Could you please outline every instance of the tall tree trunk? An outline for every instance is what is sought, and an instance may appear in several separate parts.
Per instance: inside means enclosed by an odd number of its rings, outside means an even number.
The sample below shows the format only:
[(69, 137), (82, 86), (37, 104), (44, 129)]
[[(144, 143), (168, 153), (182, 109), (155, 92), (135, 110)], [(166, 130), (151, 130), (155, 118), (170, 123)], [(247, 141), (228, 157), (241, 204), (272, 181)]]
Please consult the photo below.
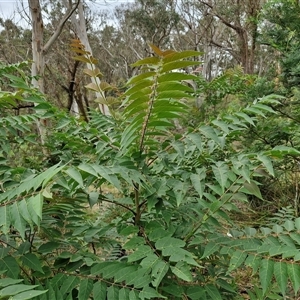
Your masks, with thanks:
[[(77, 0), (74, 6), (70, 0), (67, 7), (68, 7), (64, 16), (58, 25), (55, 31), (47, 42), (48, 43), (44, 44), (44, 31), (42, 13), (40, 2), (39, 0), (28, 0), (28, 3), (31, 16), (32, 26), (32, 50), (33, 54), (32, 73), (32, 82), (33, 86), (37, 88), (40, 92), (44, 93), (44, 82), (45, 60), (45, 56), (51, 47), (57, 39), (62, 31), (64, 25), (76, 9), (78, 5), (80, 0)], [(37, 124), (42, 146), (45, 142), (46, 132), (46, 124), (41, 121)]]
[[(77, 11), (78, 13), (78, 20), (75, 15), (74, 13), (71, 17), (71, 20), (75, 30), (77, 36), (81, 42), (84, 46), (86, 51), (89, 51), (92, 56), (92, 50), (89, 41), (87, 33), (85, 16), (84, 14), (83, 1), (79, 0), (79, 3)], [(110, 112), (108, 106), (104, 104), (99, 104), (99, 108), (101, 112), (105, 115), (110, 115)], [(94, 82), (98, 87), (100, 84), (100, 80), (97, 76), (96, 78), (91, 78), (92, 82)], [(97, 93), (96, 94), (96, 98), (101, 97), (101, 95)], [(86, 68), (90, 69), (91, 67), (88, 63)], [(65, 5), (68, 5), (68, 1), (64, 0)]]

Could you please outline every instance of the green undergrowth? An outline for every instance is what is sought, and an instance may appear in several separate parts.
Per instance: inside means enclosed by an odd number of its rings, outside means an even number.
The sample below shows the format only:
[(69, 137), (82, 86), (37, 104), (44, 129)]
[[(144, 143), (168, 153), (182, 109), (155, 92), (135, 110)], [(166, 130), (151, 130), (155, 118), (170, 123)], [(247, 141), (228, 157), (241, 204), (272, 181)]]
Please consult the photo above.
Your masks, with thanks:
[[(252, 198), (263, 199), (260, 189), (262, 179), (276, 176), (272, 160), (299, 156), (299, 151), (286, 145), (255, 152), (244, 149), (237, 151), (232, 147), (233, 142), (243, 143), (243, 135), (261, 119), (276, 114), (272, 108), (281, 98), (275, 95), (260, 98), (232, 113), (224, 113), (207, 123), (200, 123), (187, 128), (178, 134), (176, 126), (191, 113), (187, 103), (195, 98), (195, 91), (186, 84), (187, 80), (199, 81), (197, 76), (180, 71), (199, 64), (192, 57), (201, 55), (194, 51), (163, 51), (152, 45), (153, 56), (143, 59), (133, 65), (141, 71), (127, 82), (125, 93), (117, 100), (122, 102), (118, 113), (112, 111), (117, 102), (106, 94), (113, 88), (107, 83), (95, 80), (86, 87), (101, 94), (97, 102), (110, 108), (111, 116), (105, 116), (96, 111), (90, 111), (88, 124), (52, 107), (38, 91), (34, 90), (23, 76), (7, 76), (14, 91), (1, 93), (0, 104), (6, 109), (6, 98), (12, 107), (17, 94), (18, 100), (37, 104), (30, 113), (14, 117), (4, 116), (0, 119), (2, 149), (0, 163), (0, 299), (36, 299), (40, 300), (71, 299), (196, 299), (244, 299), (245, 293), (249, 299), (282, 299), (297, 295), (300, 287), (300, 219), (291, 216), (288, 209), (262, 225), (244, 226), (235, 223), (234, 217)], [(52, 127), (47, 128), (48, 141), (45, 145), (49, 154), (38, 168), (10, 165), (11, 158), (19, 153), (6, 151), (12, 139), (18, 139), (20, 144), (36, 145), (28, 137), (36, 123), (47, 118)], [(102, 77), (95, 65), (96, 60), (75, 40), (72, 44), (77, 60), (90, 64), (91, 68), (84, 72), (93, 79)], [(241, 289), (239, 277), (251, 271), (250, 283)], [(23, 66), (11, 66), (15, 72)], [(4, 66), (1, 72), (11, 74)], [(92, 210), (87, 213), (87, 204)]]

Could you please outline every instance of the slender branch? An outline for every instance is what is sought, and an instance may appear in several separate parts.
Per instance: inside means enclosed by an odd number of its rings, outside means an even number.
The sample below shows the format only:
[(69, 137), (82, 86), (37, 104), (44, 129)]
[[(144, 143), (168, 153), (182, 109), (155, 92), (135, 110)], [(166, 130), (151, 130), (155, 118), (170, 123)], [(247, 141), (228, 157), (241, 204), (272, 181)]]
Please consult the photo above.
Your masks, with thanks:
[(201, 1), (201, 3), (207, 6), (213, 10), (213, 15), (216, 17), (224, 24), (228, 27), (232, 29), (238, 33), (238, 34), (242, 34), (244, 31), (244, 29), (242, 27), (236, 26), (232, 24), (223, 17), (214, 11), (214, 7), (208, 3), (204, 1)]
[(13, 246), (9, 243), (1, 239), (0, 240), (0, 244), (4, 244), (10, 247), (15, 250), (17, 250), (19, 249)]
[(30, 108), (34, 107), (34, 105), (32, 102), (31, 104), (25, 105), (21, 105), (21, 104), (16, 107), (12, 107), (11, 109), (17, 110), (25, 108)]
[(73, 8), (71, 7), (68, 8), (67, 11), (58, 25), (58, 26), (56, 29), (56, 30), (48, 41), (44, 46), (43, 49), (44, 53), (46, 53), (48, 52), (50, 48), (59, 36), (61, 33), (65, 24), (77, 8), (81, 0), (78, 0), (75, 4)]
[(139, 221), (140, 223), (141, 213), (141, 208), (139, 202), (139, 185), (136, 183), (134, 183), (134, 188), (135, 202), (135, 206), (136, 210), (135, 215), (135, 225), (138, 225)]
[(109, 200), (106, 198), (101, 198), (101, 202), (102, 201), (114, 204), (122, 207), (128, 210), (134, 214), (132, 215), (136, 215), (136, 212), (132, 209), (123, 204)]

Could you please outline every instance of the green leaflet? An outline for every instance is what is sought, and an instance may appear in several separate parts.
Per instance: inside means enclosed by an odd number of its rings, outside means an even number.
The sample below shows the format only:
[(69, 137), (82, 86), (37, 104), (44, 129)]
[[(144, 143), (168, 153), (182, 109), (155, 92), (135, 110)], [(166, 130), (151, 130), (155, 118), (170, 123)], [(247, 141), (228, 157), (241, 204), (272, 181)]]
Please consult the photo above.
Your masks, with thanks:
[(24, 239), (25, 233), (26, 223), (22, 216), (22, 212), (19, 209), (17, 202), (15, 202), (10, 206), (9, 207), (11, 221), (11, 225), (15, 227), (19, 232), (22, 238)]
[(79, 284), (80, 280), (78, 277), (72, 276), (68, 276), (66, 280), (63, 283), (63, 284), (60, 289), (61, 294), (64, 295), (67, 293), (71, 292), (73, 288), (74, 288)]
[(182, 262), (178, 262), (173, 268), (172, 266), (170, 267), (173, 274), (177, 276), (179, 278), (183, 280), (188, 282), (192, 281), (192, 275), (190, 269), (190, 268), (186, 263), (181, 261)]
[(230, 262), (229, 268), (227, 272), (228, 274), (232, 271), (236, 269), (242, 264), (243, 264), (247, 256), (247, 254), (248, 253), (237, 250), (238, 251), (235, 251), (231, 257)]
[(259, 188), (257, 184), (253, 181), (249, 182), (251, 183), (245, 182), (244, 185), (244, 189), (241, 189), (248, 194), (253, 195), (254, 195), (260, 199), (262, 199), (262, 196)]
[(274, 274), (276, 281), (279, 286), (281, 292), (284, 297), (286, 294), (287, 285), (288, 281), (287, 264), (286, 262), (280, 261), (279, 262), (275, 262), (274, 267)]
[(273, 277), (274, 267), (274, 261), (269, 259), (263, 259), (260, 264), (259, 273), (260, 281), (263, 289), (263, 293), (265, 294), (271, 283), (272, 277)]
[(17, 284), (23, 281), (23, 279), (16, 279), (6, 278), (2, 278), (4, 279), (0, 279), (0, 287), (2, 288), (10, 285)]
[(31, 299), (40, 295), (47, 293), (47, 290), (42, 291), (38, 290), (29, 290), (31, 291), (26, 291), (16, 295), (12, 297), (11, 296), (11, 300), (24, 300)]
[(205, 289), (212, 299), (221, 300), (222, 300), (222, 297), (220, 293), (216, 287), (215, 285), (209, 284), (205, 286)]
[(107, 299), (106, 296), (107, 287), (105, 283), (101, 281), (97, 281), (99, 282), (94, 283), (93, 288), (93, 295), (94, 299), (105, 300)]
[(150, 71), (148, 72), (142, 73), (131, 78), (127, 83), (128, 86), (129, 84), (129, 86), (138, 82), (144, 79), (154, 77), (152, 76), (156, 75), (156, 72)]
[(272, 162), (269, 157), (268, 157), (264, 155), (259, 154), (257, 157), (263, 164), (267, 170), (270, 175), (275, 176), (274, 170), (273, 167)]
[(228, 177), (229, 168), (228, 168), (227, 164), (221, 162), (216, 162), (216, 164), (212, 166), (212, 169), (215, 176), (215, 178), (219, 184), (222, 190), (223, 193), (224, 191), (227, 183)]
[(21, 260), (24, 265), (35, 271), (41, 272), (43, 274), (44, 272), (42, 268), (41, 262), (40, 261), (36, 255), (32, 253), (26, 253), (25, 255), (21, 257)]
[(206, 294), (206, 290), (205, 287), (197, 286), (193, 287), (189, 287), (187, 290), (187, 296), (191, 299), (193, 300), (206, 299), (205, 294)]
[(185, 68), (190, 66), (194, 66), (199, 65), (199, 62), (191, 61), (172, 61), (172, 62), (164, 64), (161, 69), (161, 73), (163, 73), (178, 69)]
[(140, 245), (133, 253), (129, 255), (128, 260), (128, 262), (131, 262), (139, 260), (153, 253), (153, 251), (150, 247), (145, 245)]
[(171, 82), (181, 81), (188, 80), (196, 80), (198, 77), (194, 75), (182, 73), (180, 72), (172, 72), (170, 73), (166, 73), (158, 77), (158, 83)]
[(91, 293), (93, 289), (93, 281), (91, 279), (85, 278), (87, 279), (82, 279), (80, 282), (79, 287), (78, 300), (88, 300)]
[(196, 56), (200, 56), (204, 54), (201, 52), (196, 51), (192, 50), (185, 50), (187, 51), (175, 52), (175, 51), (171, 53), (166, 55), (163, 60), (166, 63), (174, 61), (181, 60), (181, 59)]
[(30, 285), (19, 284), (15, 285), (11, 285), (6, 287), (1, 290), (0, 291), (0, 297), (3, 298), (1, 297), (13, 296), (25, 291), (33, 289), (37, 287), (39, 285)]
[(81, 175), (79, 171), (75, 168), (70, 168), (65, 171), (65, 172), (80, 185), (80, 187), (84, 188), (83, 180)]
[(287, 266), (287, 272), (290, 280), (292, 284), (294, 291), (295, 296), (297, 294), (300, 287), (300, 267), (298, 264), (294, 263), (288, 263)]
[(167, 299), (167, 298), (163, 296), (154, 289), (150, 287), (146, 286), (148, 287), (144, 287), (142, 291), (141, 291), (139, 295), (140, 299), (151, 299), (156, 298), (163, 299)]
[(164, 278), (168, 271), (170, 267), (170, 265), (160, 259), (158, 260), (156, 260), (156, 261), (152, 267), (152, 270), (151, 277), (153, 277), (152, 283), (154, 287), (158, 288), (161, 282)]
[(210, 242), (206, 245), (205, 250), (201, 258), (205, 258), (213, 254), (220, 249), (220, 245), (218, 243), (214, 242)]
[(119, 299), (122, 299), (127, 300), (131, 298), (129, 298), (130, 290), (130, 289), (125, 288), (121, 288), (119, 291)]
[(115, 300), (119, 300), (119, 287), (113, 286), (113, 285), (107, 288), (107, 299)]
[(7, 234), (9, 232), (11, 221), (10, 222), (9, 206), (0, 206), (0, 230), (4, 233), (2, 234)]
[(6, 256), (2, 258), (0, 258), (0, 270), (5, 270), (6, 272), (5, 274), (9, 277), (16, 279), (19, 277), (20, 269), (20, 268), (15, 258), (14, 258), (10, 256)]

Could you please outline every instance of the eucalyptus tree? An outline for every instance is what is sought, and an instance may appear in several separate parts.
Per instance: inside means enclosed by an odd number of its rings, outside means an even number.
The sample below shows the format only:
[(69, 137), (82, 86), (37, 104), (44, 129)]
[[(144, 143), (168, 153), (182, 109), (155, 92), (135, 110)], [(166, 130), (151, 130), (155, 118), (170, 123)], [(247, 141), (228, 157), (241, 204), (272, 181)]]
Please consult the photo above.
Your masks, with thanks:
[(205, 34), (206, 43), (215, 49), (220, 49), (224, 52), (227, 52), (234, 61), (243, 67), (245, 73), (252, 73), (256, 71), (256, 64), (255, 60), (258, 45), (257, 41), (258, 31), (258, 19), (264, 0), (243, 1), (231, 0), (219, 1), (215, 0), (211, 1), (200, 0), (198, 1), (183, 1), (184, 5), (190, 5), (192, 8), (197, 10), (202, 22), (206, 29)]
[(299, 73), (300, 63), (299, 47), (300, 45), (300, 20), (299, 22), (300, 6), (299, 1), (291, 0), (282, 1), (276, 0), (269, 0), (265, 6), (263, 12), (264, 19), (262, 35), (262, 42), (266, 44), (270, 48), (275, 50), (279, 64), (277, 64), (277, 75), (281, 78), (283, 83), (286, 88), (298, 87), (300, 80), (300, 71)]
[(176, 10), (176, 0), (163, 0), (159, 1), (155, 0), (136, 0), (125, 12), (125, 16), (130, 20), (130, 24), (132, 27), (132, 33), (140, 37), (144, 43), (151, 43), (159, 47), (166, 47), (170, 46), (170, 35), (172, 31), (178, 24), (180, 19), (179, 15)]
[[(65, 11), (65, 13), (55, 30), (45, 44), (44, 39), (44, 28), (41, 5), (39, 0), (28, 0), (28, 3), (31, 17), (32, 31), (32, 69), (31, 73), (32, 77), (32, 82), (33, 86), (37, 88), (40, 92), (44, 93), (44, 85), (45, 61), (45, 57), (48, 52), (61, 33), (65, 24), (70, 17), (74, 12), (79, 4), (80, 0), (76, 0), (78, 1), (73, 4), (70, 0), (70, 5)], [(42, 145), (44, 145), (45, 141), (46, 131), (46, 126), (45, 122), (37, 122), (39, 132)], [(43, 147), (44, 154), (47, 154)]]

